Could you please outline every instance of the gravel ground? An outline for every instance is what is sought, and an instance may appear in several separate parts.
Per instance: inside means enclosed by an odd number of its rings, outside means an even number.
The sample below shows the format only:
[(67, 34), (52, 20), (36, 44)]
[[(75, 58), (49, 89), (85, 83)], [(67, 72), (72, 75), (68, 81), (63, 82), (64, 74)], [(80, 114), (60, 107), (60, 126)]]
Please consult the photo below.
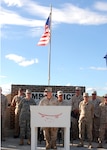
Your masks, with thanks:
[[(1, 145), (1, 150), (31, 150), (31, 146), (27, 145), (27, 141), (25, 138), (24, 143), (24, 145), (22, 146), (19, 145), (19, 140), (21, 139), (17, 138), (17, 139), (10, 137), (6, 138), (6, 141), (2, 142)], [(80, 141), (74, 141), (72, 145), (72, 143), (70, 143), (70, 150), (84, 150), (88, 149), (87, 145), (89, 144), (86, 142), (84, 142), (84, 147), (78, 148), (77, 145), (79, 142)], [(107, 143), (104, 144), (104, 148), (97, 148), (98, 143), (94, 143), (94, 142), (92, 143), (93, 147), (92, 150), (107, 150)], [(36, 150), (45, 150), (45, 143), (44, 141), (40, 142), (42, 143), (38, 142), (38, 148), (37, 146)], [(62, 144), (57, 144), (57, 150), (64, 150), (64, 147), (63, 149)]]

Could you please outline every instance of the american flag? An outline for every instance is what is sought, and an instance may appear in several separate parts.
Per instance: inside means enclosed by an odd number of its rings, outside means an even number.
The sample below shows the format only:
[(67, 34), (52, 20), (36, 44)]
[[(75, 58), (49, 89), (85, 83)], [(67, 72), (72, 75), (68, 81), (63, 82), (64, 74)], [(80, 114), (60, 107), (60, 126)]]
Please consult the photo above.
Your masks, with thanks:
[(51, 17), (50, 19), (51, 15), (52, 14), (50, 14), (45, 24), (45, 30), (41, 38), (40, 39), (40, 40), (37, 45), (40, 46), (44, 46), (48, 44), (50, 40), (50, 33), (51, 35), (50, 30), (50, 21)]

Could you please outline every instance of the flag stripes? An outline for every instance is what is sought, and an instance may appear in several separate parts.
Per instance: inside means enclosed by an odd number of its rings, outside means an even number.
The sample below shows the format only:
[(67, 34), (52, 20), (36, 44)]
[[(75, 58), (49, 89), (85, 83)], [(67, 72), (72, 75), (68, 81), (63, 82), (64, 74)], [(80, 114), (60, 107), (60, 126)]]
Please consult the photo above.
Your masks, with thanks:
[(51, 35), (50, 30), (50, 14), (45, 24), (45, 30), (39, 41), (37, 45), (40, 46), (44, 46), (48, 44), (50, 40), (50, 33)]

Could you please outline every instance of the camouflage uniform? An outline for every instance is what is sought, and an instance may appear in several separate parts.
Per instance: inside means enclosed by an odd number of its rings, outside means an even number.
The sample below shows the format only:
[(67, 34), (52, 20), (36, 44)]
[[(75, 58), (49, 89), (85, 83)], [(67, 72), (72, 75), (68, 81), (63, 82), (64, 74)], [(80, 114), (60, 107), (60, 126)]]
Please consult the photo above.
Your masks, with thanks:
[[(102, 142), (104, 141), (104, 136), (107, 129), (107, 102), (105, 103), (105, 102), (100, 103), (99, 107), (100, 107), (100, 130), (99, 130), (99, 139), (98, 140), (99, 140), (99, 147), (102, 147)], [(107, 96), (106, 96), (107, 97)], [(107, 99), (107, 98), (106, 99)]]
[[(59, 129), (55, 128), (51, 128), (53, 127), (49, 128), (43, 128), (44, 136), (46, 140), (46, 148), (48, 149), (54, 147), (56, 145), (57, 135), (57, 130)], [(46, 96), (40, 101), (39, 105), (42, 106), (53, 106), (57, 105), (57, 99), (56, 99), (53, 97), (52, 97), (49, 99), (48, 100)]]
[(85, 132), (85, 128), (87, 132), (87, 136), (89, 141), (89, 145), (91, 145), (92, 137), (92, 126), (93, 112), (93, 107), (92, 103), (88, 101), (86, 103), (84, 100), (80, 102), (79, 107), (80, 116), (79, 117), (79, 136), (81, 144), (83, 147), (83, 143)]
[(83, 100), (83, 96), (81, 95), (78, 96), (74, 95), (71, 100), (72, 111), (71, 114), (71, 124), (72, 122), (71, 127), (72, 125), (71, 130), (73, 139), (78, 139), (79, 135), (77, 134), (79, 134), (78, 127), (79, 111), (79, 103)]
[(2, 94), (0, 95), (1, 103), (1, 140), (3, 140), (4, 142), (5, 138), (5, 128), (6, 114), (6, 110), (8, 106), (8, 102), (6, 96)]
[(30, 121), (30, 105), (36, 105), (35, 101), (33, 101), (35, 100), (31, 98), (28, 100), (25, 98), (21, 100), (23, 101), (20, 102), (18, 109), (19, 107), (19, 114), (20, 112), (19, 118), (20, 132), (20, 138), (23, 139), (24, 139), (25, 135), (25, 131), (26, 132), (28, 140), (29, 138), (30, 140), (31, 136)]
[(12, 100), (11, 105), (11, 106), (15, 107), (15, 126), (14, 137), (18, 137), (20, 132), (19, 127), (19, 115), (18, 108), (19, 104), (23, 98), (24, 96), (15, 95)]
[(94, 111), (93, 124), (93, 128), (92, 126), (93, 130), (92, 128), (93, 140), (96, 141), (97, 141), (99, 136), (99, 132), (100, 120), (99, 106), (99, 105), (101, 102), (101, 100), (99, 99), (94, 99), (96, 100), (91, 100), (92, 103), (94, 107)]

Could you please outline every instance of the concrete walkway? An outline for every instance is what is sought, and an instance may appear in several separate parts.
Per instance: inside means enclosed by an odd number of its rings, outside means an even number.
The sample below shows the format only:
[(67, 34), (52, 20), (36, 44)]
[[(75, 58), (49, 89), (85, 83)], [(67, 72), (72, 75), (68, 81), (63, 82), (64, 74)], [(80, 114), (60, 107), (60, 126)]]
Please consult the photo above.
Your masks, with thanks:
[[(1, 150), (31, 150), (31, 146), (27, 145), (27, 141), (25, 138), (24, 143), (24, 145), (22, 146), (19, 145), (19, 140), (21, 139), (17, 138), (17, 139), (10, 137), (6, 138), (6, 141), (2, 142), (1, 145)], [(73, 150), (88, 150), (87, 146), (88, 144), (87, 142), (83, 143), (85, 144), (84, 147), (80, 148), (77, 147), (77, 143), (78, 145), (79, 141), (74, 141), (72, 145), (72, 143), (70, 143), (70, 149)], [(98, 143), (94, 143), (94, 142), (92, 143), (93, 147), (92, 150), (107, 150), (107, 142), (105, 145), (104, 143), (104, 148), (97, 148)], [(37, 150), (45, 150), (45, 141), (42, 141), (41, 144), (38, 142), (38, 146)], [(64, 147), (63, 149), (62, 144), (57, 144), (57, 150), (64, 150)]]

